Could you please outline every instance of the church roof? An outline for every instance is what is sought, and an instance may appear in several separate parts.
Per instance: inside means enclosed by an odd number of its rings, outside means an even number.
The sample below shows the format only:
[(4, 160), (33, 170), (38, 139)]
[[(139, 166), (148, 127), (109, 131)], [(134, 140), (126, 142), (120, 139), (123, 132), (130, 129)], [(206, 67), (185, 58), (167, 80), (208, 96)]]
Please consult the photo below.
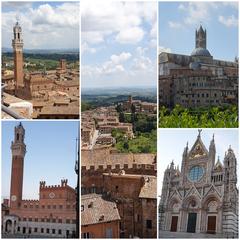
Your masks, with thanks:
[(191, 56), (200, 56), (211, 57), (211, 56), (210, 52), (206, 49), (202, 48), (196, 48), (192, 51)]
[(217, 161), (217, 162), (214, 167), (214, 170), (221, 171), (223, 170), (223, 167), (222, 162), (221, 164), (219, 157)]

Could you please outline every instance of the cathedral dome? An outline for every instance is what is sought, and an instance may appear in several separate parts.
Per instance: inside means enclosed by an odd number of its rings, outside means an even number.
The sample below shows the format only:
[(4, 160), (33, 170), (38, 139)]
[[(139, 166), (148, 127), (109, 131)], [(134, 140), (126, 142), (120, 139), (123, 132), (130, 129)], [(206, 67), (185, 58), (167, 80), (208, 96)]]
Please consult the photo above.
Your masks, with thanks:
[(195, 48), (191, 54), (191, 56), (200, 56), (211, 57), (211, 55), (207, 49), (203, 48)]

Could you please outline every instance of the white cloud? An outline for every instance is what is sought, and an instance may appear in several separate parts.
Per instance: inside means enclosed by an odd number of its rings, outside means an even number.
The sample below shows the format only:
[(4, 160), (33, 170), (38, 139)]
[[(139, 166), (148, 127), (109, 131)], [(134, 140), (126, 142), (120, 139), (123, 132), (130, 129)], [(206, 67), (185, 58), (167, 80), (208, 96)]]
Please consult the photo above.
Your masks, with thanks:
[[(3, 41), (3, 47), (11, 47), (12, 32), (12, 28), (15, 24), (16, 20), (16, 13), (19, 17), (23, 32), (24, 48), (78, 48), (79, 44), (79, 3), (70, 2), (64, 3), (54, 6), (50, 4), (40, 4), (38, 7), (34, 8), (30, 5), (26, 5), (25, 3), (18, 3), (18, 10), (14, 6), (6, 11), (2, 10), (2, 21)], [(20, 8), (21, 5), (24, 9)]]
[[(148, 23), (153, 27), (157, 19), (156, 14), (156, 10), (157, 8), (155, 3), (131, 2), (110, 2), (106, 1), (102, 2), (93, 2), (88, 1), (81, 3), (82, 21), (82, 28), (83, 40), (90, 43), (95, 44), (103, 42), (106, 37), (114, 35), (114, 39), (119, 43), (135, 44), (142, 40), (145, 33), (142, 25), (145, 20)], [(95, 42), (90, 36), (96, 34), (97, 39)], [(154, 34), (154, 28), (151, 32), (150, 35)]]
[(180, 4), (178, 7), (179, 10), (186, 10), (186, 8), (184, 4)]
[(90, 86), (91, 84), (95, 86), (116, 86), (152, 85), (155, 80), (157, 66), (152, 59), (152, 54), (157, 46), (157, 3), (153, 2), (133, 2), (105, 1), (101, 2), (83, 1), (81, 5), (82, 20), (81, 22), (82, 40), (88, 47), (97, 49), (102, 48), (99, 52), (102, 58), (90, 59), (89, 65), (82, 67), (84, 76), (83, 81), (84, 86)]
[(65, 27), (71, 28), (78, 27), (79, 21), (79, 9), (76, 4), (68, 3), (63, 3), (62, 5), (55, 7), (50, 6), (49, 4), (45, 4), (41, 5), (36, 9), (30, 9), (30, 16), (34, 25), (44, 25), (53, 26), (59, 28), (67, 28)]
[(131, 69), (131, 73), (129, 74), (135, 75), (139, 74), (154, 73), (156, 65), (155, 65), (154, 61), (153, 61), (147, 56), (148, 48), (142, 47), (137, 47), (135, 51), (136, 53), (134, 58), (132, 62)]
[(237, 1), (226, 1), (222, 3), (224, 4), (223, 5), (232, 7), (237, 10), (238, 10), (238, 6), (239, 2)]
[[(223, 6), (229, 6), (233, 8), (238, 10), (238, 3), (237, 1), (235, 2), (199, 2), (181, 3), (179, 4), (178, 9), (183, 13), (185, 13), (185, 15), (182, 22), (179, 22), (169, 21), (169, 26), (173, 28), (179, 28), (184, 26), (185, 25), (194, 25), (198, 24), (202, 22), (205, 23), (211, 20), (213, 11), (222, 7)], [(227, 18), (220, 16), (218, 20), (222, 23), (227, 26), (236, 26), (236, 22), (238, 21), (235, 16), (231, 16)]]
[(123, 64), (127, 61), (132, 57), (132, 54), (128, 52), (123, 52), (118, 55), (113, 54), (113, 55), (110, 56), (110, 59), (104, 62), (99, 66), (94, 66), (86, 65), (82, 67), (82, 74), (85, 76), (109, 75), (110, 74), (124, 72), (125, 70)]
[(32, 3), (30, 2), (21, 2), (21, 4), (18, 3), (20, 2), (16, 2), (16, 1), (14, 2), (2, 2), (2, 9), (9, 8), (11, 8), (15, 10), (15, 11), (17, 10), (26, 9), (32, 7)]
[(183, 27), (181, 23), (177, 22), (169, 21), (168, 24), (170, 28), (173, 28), (178, 29)]
[(118, 42), (123, 43), (136, 43), (141, 41), (144, 35), (144, 31), (139, 27), (134, 27), (130, 28), (123, 30), (117, 34), (116, 39)]
[(132, 69), (135, 71), (149, 70), (152, 69), (153, 66), (152, 63), (151, 59), (147, 57), (141, 56), (143, 57), (135, 58), (134, 57), (133, 64), (134, 62)]
[(188, 12), (188, 15), (184, 20), (185, 23), (190, 25), (195, 24), (199, 24), (199, 22), (204, 21), (208, 21), (210, 16), (209, 15), (209, 8), (211, 5), (211, 3), (207, 2), (190, 2), (185, 10), (186, 11)]
[(211, 11), (219, 7), (219, 3), (213, 2), (191, 2), (187, 3), (183, 3), (179, 4), (178, 9), (184, 13), (185, 13), (185, 15), (182, 23), (178, 22), (169, 22), (169, 26), (174, 28), (178, 28), (184, 25), (195, 25), (200, 23), (201, 22), (206, 22), (210, 20), (211, 16)]
[(157, 39), (155, 38), (156, 39), (151, 39), (149, 43), (149, 47), (155, 49), (156, 49), (157, 45)]
[(159, 53), (164, 52), (171, 53), (171, 49), (170, 48), (166, 48), (163, 46), (159, 46), (158, 51)]
[(94, 48), (89, 47), (89, 45), (85, 42), (86, 43), (82, 43), (81, 48), (81, 52), (82, 54), (86, 52), (90, 53), (94, 54), (92, 53), (96, 53), (96, 49)]
[(110, 58), (113, 64), (115, 64), (123, 62), (128, 60), (132, 56), (131, 53), (127, 52), (123, 52), (119, 55), (112, 55)]
[(220, 23), (224, 24), (226, 27), (233, 27), (238, 26), (238, 19), (233, 15), (226, 17), (220, 15), (218, 19)]
[(152, 26), (152, 28), (150, 34), (151, 37), (156, 38), (157, 36), (157, 22), (156, 20)]

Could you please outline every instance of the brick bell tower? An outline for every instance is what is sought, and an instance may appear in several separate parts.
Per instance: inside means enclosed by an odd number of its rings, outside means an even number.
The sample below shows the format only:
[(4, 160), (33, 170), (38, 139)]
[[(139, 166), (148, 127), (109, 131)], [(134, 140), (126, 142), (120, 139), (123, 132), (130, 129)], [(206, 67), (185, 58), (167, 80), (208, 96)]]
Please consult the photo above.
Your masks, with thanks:
[(23, 63), (23, 46), (22, 31), (21, 27), (17, 21), (15, 25), (13, 28), (14, 39), (12, 41), (13, 52), (14, 58), (14, 71), (15, 83), (16, 89), (24, 86), (24, 82)]
[(14, 140), (11, 145), (12, 155), (12, 163), (11, 180), (10, 201), (10, 210), (15, 209), (19, 207), (22, 199), (23, 179), (24, 159), (26, 151), (26, 146), (24, 142), (25, 133), (25, 129), (23, 127), (21, 123), (19, 125), (15, 127), (14, 132)]

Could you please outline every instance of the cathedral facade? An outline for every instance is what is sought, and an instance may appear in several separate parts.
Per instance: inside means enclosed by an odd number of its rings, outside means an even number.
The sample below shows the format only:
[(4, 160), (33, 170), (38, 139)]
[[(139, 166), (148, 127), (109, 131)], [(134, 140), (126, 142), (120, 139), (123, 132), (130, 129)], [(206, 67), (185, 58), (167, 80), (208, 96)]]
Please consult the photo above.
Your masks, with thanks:
[(177, 104), (185, 107), (189, 107), (193, 108), (198, 107), (206, 107), (232, 104), (237, 105), (238, 103), (238, 60), (232, 61), (227, 61), (214, 59), (207, 48), (207, 33), (200, 25), (199, 29), (195, 33), (195, 47), (191, 54), (192, 55), (185, 55), (162, 52), (159, 56), (159, 105), (172, 108)]
[(214, 135), (207, 150), (201, 138), (201, 131), (200, 129), (197, 138), (191, 149), (186, 145), (183, 152), (181, 169), (175, 168), (173, 161), (164, 173), (161, 197), (159, 208), (159, 224), (160, 232), (162, 231), (216, 234), (220, 236), (234, 238), (238, 237), (238, 199), (237, 176), (237, 160), (233, 150), (230, 145), (226, 153), (222, 164), (219, 157), (216, 162), (216, 151)]

